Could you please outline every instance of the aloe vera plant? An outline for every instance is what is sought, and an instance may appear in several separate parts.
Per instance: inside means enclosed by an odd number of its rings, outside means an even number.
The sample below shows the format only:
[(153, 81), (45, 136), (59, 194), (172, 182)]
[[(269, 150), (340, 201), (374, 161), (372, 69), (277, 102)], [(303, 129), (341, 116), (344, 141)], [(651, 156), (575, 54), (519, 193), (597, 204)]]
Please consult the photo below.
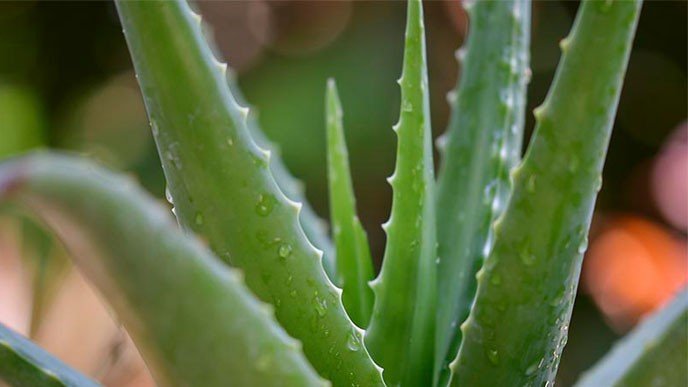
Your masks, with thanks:
[[(77, 157), (42, 153), (17, 158), (0, 164), (0, 198), (26, 207), (60, 237), (83, 272), (105, 296), (133, 338), (159, 385), (417, 386), (552, 385), (564, 347), (590, 221), (622, 83), (641, 6), (641, 1), (583, 1), (570, 37), (562, 41), (562, 59), (548, 97), (535, 114), (538, 123), (523, 161), (521, 157), (529, 50), (530, 1), (526, 0), (485, 1), (467, 5), (471, 26), (467, 45), (458, 52), (464, 73), (449, 99), (453, 114), (441, 147), (443, 161), (436, 180), (434, 175), (423, 10), (421, 0), (409, 0), (401, 90), (396, 169), (390, 178), (393, 202), (382, 269), (375, 279), (366, 235), (357, 216), (347, 154), (342, 104), (332, 80), (326, 90), (326, 120), (331, 216), (334, 244), (311, 211), (304, 212), (303, 197), (264, 137), (224, 65), (213, 54), (202, 32), (200, 17), (183, 1), (121, 2), (116, 3), (145, 102), (178, 224), (170, 222), (170, 215), (131, 182)], [(676, 328), (686, 317), (686, 302), (677, 301), (623, 343), (636, 355), (626, 358), (613, 354), (580, 383), (594, 383), (603, 375), (612, 375), (620, 386), (636, 376), (672, 383), (685, 377), (651, 358), (674, 358), (664, 346), (645, 347), (647, 336), (676, 341), (685, 348), (686, 335)], [(4, 328), (0, 330), (0, 378), (13, 384), (86, 386), (92, 383)]]

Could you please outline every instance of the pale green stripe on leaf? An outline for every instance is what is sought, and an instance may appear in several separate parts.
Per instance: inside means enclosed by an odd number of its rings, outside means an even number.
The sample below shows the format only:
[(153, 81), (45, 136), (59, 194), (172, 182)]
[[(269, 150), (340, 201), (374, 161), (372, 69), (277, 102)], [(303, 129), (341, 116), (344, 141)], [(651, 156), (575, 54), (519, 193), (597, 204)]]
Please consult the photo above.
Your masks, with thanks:
[(461, 338), (459, 327), (468, 315), (475, 295), (476, 285), (475, 275), (492, 248), (491, 226), (506, 205), (510, 191), (509, 171), (520, 161), (529, 60), (530, 0), (506, 0), (502, 1), (479, 1), (467, 7), (470, 28), (466, 46), (457, 52), (462, 65), (458, 87), (447, 96), (452, 110), (447, 131), (439, 142), (442, 146), (443, 162), (438, 178), (437, 195), (438, 274), (439, 292), (443, 300), (438, 305), (435, 370), (436, 384), (443, 385), (449, 377), (449, 364), (456, 356)]
[(155, 1), (141, 2), (119, 1), (117, 5), (146, 105), (176, 213), (182, 225), (203, 237), (222, 260), (244, 270), (248, 287), (263, 300), (274, 305), (277, 319), (291, 335), (302, 341), (304, 352), (319, 373), (337, 385), (380, 385), (381, 374), (361, 343), (363, 334), (350, 320), (343, 307), (339, 291), (329, 280), (321, 264), (321, 252), (313, 247), (301, 228), (299, 219), (300, 205), (288, 199), (278, 187), (269, 168), (270, 153), (256, 145), (247, 122), (248, 110), (239, 106), (227, 86), (225, 76), (226, 65), (216, 60), (202, 34), (200, 17), (192, 12), (184, 1)]
[(0, 384), (4, 382), (11, 386), (54, 387), (94, 387), (99, 385), (72, 369), (27, 339), (0, 323)]
[(506, 210), (495, 224), (495, 246), (478, 275), (477, 296), (469, 317), (462, 326), (463, 339), (457, 360), (452, 364), (454, 385), (542, 385), (553, 382), (567, 337), (569, 322), (595, 199), (601, 183), (601, 173), (640, 8), (640, 1), (583, 1), (570, 36), (562, 42), (563, 55), (552, 86), (544, 104), (536, 110), (537, 125), (528, 151), (521, 166), (513, 170), (514, 190)]
[(396, 169), (389, 181), (393, 189), (393, 201), (390, 219), (384, 227), (387, 234), (387, 244), (381, 272), (372, 285), (375, 295), (375, 301), (372, 318), (366, 336), (366, 342), (374, 359), (384, 368), (384, 378), (388, 385), (401, 385), (405, 386), (428, 385), (432, 382), (434, 346), (436, 291), (436, 262), (434, 184), (426, 56), (422, 3), (418, 0), (409, 0), (408, 7), (403, 72), (399, 82), (401, 87), (401, 109), (399, 123), (394, 127), (398, 137)]
[(196, 385), (213, 386), (240, 385), (321, 385), (325, 384), (305, 358), (298, 342), (288, 336), (273, 318), (272, 309), (256, 299), (244, 285), (238, 272), (223, 265), (193, 237), (183, 235), (173, 222), (167, 209), (148, 196), (129, 179), (117, 176), (77, 158), (44, 154), (19, 159), (0, 166), (0, 196), (14, 200), (27, 207), (56, 233), (70, 252), (77, 266), (108, 300), (136, 343), (155, 379), (160, 385)]
[(337, 253), (337, 271), (341, 279), (343, 290), (342, 299), (345, 307), (354, 322), (360, 327), (365, 328), (368, 324), (373, 304), (373, 294), (368, 284), (373, 278), (373, 270), (370, 251), (366, 234), (356, 214), (355, 198), (352, 184), (347, 151), (342, 120), (342, 109), (334, 80), (330, 80), (327, 87), (326, 100), (326, 115), (328, 158), (328, 175), (331, 221)]
[(590, 370), (583, 375), (576, 385), (578, 387), (596, 387), (600, 386), (631, 387), (642, 387), (646, 386), (661, 387), (683, 386), (688, 382), (688, 290), (683, 290), (666, 306), (640, 323), (635, 329), (617, 343), (607, 355), (603, 358)]

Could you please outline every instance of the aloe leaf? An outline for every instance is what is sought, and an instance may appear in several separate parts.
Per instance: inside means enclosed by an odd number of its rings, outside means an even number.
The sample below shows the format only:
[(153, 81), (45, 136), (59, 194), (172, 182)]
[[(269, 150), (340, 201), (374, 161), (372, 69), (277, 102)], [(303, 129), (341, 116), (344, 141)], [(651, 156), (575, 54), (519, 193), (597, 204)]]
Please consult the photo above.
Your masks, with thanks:
[(463, 339), (457, 359), (452, 365), (454, 385), (542, 385), (553, 381), (567, 337), (567, 332), (596, 195), (601, 185), (601, 173), (624, 75), (640, 10), (640, 0), (630, 1), (583, 1), (570, 36), (562, 41), (563, 56), (550, 91), (543, 105), (535, 111), (537, 123), (533, 139), (522, 164), (513, 171), (514, 189), (506, 210), (494, 225), (495, 243), (492, 252), (479, 272), (476, 300), (468, 318), (462, 326)]
[(373, 294), (368, 282), (373, 279), (373, 269), (367, 236), (356, 214), (355, 201), (344, 134), (342, 119), (342, 109), (334, 80), (330, 79), (328, 83), (326, 97), (326, 116), (328, 155), (328, 174), (330, 206), (332, 225), (337, 253), (337, 271), (342, 279), (343, 290), (342, 299), (345, 307), (354, 322), (360, 327), (366, 327), (370, 319), (373, 303)]
[(140, 350), (157, 382), (163, 385), (202, 385), (206, 386), (247, 385), (321, 385), (325, 384), (302, 354), (296, 341), (288, 336), (274, 320), (269, 307), (258, 301), (244, 286), (238, 272), (223, 265), (194, 238), (183, 235), (173, 223), (166, 209), (149, 197), (128, 179), (118, 177), (86, 162), (72, 157), (45, 154), (31, 156), (0, 165), (0, 196), (14, 200), (30, 209), (56, 233), (73, 256), (75, 262), (86, 276), (110, 302)]
[(685, 385), (688, 380), (688, 364), (685, 359), (688, 352), (688, 290), (683, 290), (667, 305), (662, 309), (649, 317), (613, 347), (613, 349), (590, 370), (583, 375), (576, 385), (578, 387), (617, 386), (648, 386), (665, 387)]
[(400, 119), (394, 129), (398, 136), (396, 170), (389, 180), (393, 190), (393, 201), (390, 219), (383, 227), (387, 235), (387, 243), (380, 275), (371, 283), (375, 296), (375, 302), (371, 321), (366, 334), (366, 343), (376, 361), (383, 367), (385, 380), (388, 385), (429, 385), (432, 381), (435, 322), (436, 284), (436, 251), (433, 165), (429, 105), (426, 55), (422, 4), (420, 0), (409, 0), (408, 5), (403, 71), (399, 83), (401, 87), (401, 108)]
[(458, 51), (458, 59), (463, 62), (462, 73), (456, 88), (447, 95), (452, 110), (450, 121), (446, 132), (438, 143), (442, 144), (443, 162), (438, 178), (437, 193), (438, 281), (442, 302), (438, 304), (435, 369), (436, 384), (446, 384), (449, 374), (448, 363), (456, 357), (461, 337), (458, 327), (467, 317), (475, 294), (476, 284), (475, 275), (491, 248), (491, 223), (501, 214), (510, 193), (509, 171), (520, 161), (524, 120), (525, 94), (529, 70), (530, 0), (480, 1), (466, 6), (470, 21), (470, 29), (466, 46)]
[(4, 382), (13, 386), (56, 387), (60, 386), (83, 387), (98, 386), (98, 384), (69, 367), (27, 339), (0, 323), (0, 384)]
[[(325, 221), (319, 218), (306, 200), (303, 184), (289, 173), (279, 154), (279, 148), (266, 137), (260, 128), (256, 114), (251, 114), (257, 110), (252, 108), (246, 123), (251, 136), (258, 146), (271, 153), (269, 164), (270, 171), (276, 183), (281, 190), (290, 200), (302, 203), (302, 207), (299, 216), (300, 223), (307, 237), (315, 247), (323, 252), (322, 259), (322, 264), (330, 280), (337, 285), (341, 286), (342, 279), (337, 273), (336, 255), (332, 243), (327, 235), (327, 230)], [(239, 104), (243, 106), (248, 106), (231, 74), (227, 74), (228, 86)]]
[(340, 291), (328, 280), (321, 263), (321, 252), (314, 248), (306, 237), (299, 223), (299, 205), (289, 200), (278, 187), (268, 167), (270, 154), (256, 145), (247, 126), (247, 110), (239, 106), (227, 87), (225, 76), (226, 65), (217, 62), (202, 35), (199, 17), (182, 1), (159, 1), (139, 2), (119, 1), (117, 5), (146, 105), (176, 213), (182, 225), (202, 236), (221, 259), (244, 270), (248, 287), (261, 299), (274, 305), (276, 317), (289, 334), (301, 340), (306, 355), (319, 373), (337, 385), (374, 385), (382, 383), (380, 372), (361, 343), (362, 333), (349, 319), (341, 302)]

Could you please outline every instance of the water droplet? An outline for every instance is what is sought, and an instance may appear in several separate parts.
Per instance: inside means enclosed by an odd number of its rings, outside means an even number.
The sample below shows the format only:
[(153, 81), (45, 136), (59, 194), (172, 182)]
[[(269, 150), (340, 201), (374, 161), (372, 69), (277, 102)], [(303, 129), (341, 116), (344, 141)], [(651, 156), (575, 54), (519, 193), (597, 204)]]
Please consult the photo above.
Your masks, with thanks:
[(351, 351), (358, 351), (360, 348), (360, 341), (359, 339), (354, 332), (350, 332), (347, 339), (347, 344), (346, 342), (347, 348)]
[(297, 292), (296, 290), (292, 290), (289, 294), (292, 298), (295, 298), (297, 296)]
[(588, 245), (588, 239), (587, 235), (585, 235), (578, 246), (577, 252), (580, 254), (584, 254), (586, 252)]
[(195, 219), (195, 224), (199, 226), (202, 225), (204, 220), (203, 217), (202, 213), (198, 212), (197, 212), (194, 219)]
[(407, 112), (412, 112), (413, 110), (413, 105), (408, 101), (403, 101), (402, 106), (402, 111)]
[(257, 214), (261, 216), (268, 216), (272, 212), (275, 202), (275, 200), (273, 196), (269, 194), (260, 194), (258, 197), (258, 201), (255, 208)]
[(597, 193), (598, 192), (601, 190), (602, 184), (602, 179), (601, 175), (598, 175), (595, 181), (594, 185), (594, 189)]
[(313, 300), (316, 312), (319, 317), (324, 317), (327, 313), (327, 303), (325, 299), (321, 298), (320, 298), (316, 295)]
[(483, 201), (486, 205), (492, 202), (494, 197), (497, 190), (497, 180), (493, 180), (485, 186), (484, 191)]
[(293, 280), (293, 276), (291, 275), (289, 275), (286, 280), (286, 285), (289, 286), (292, 284)]
[(501, 283), (501, 276), (497, 273), (493, 273), (490, 280), (491, 284), (496, 285), (502, 284)]
[(282, 243), (278, 248), (278, 254), (280, 258), (285, 259), (289, 257), (292, 253), (293, 249), (291, 245), (287, 243)]
[(497, 350), (495, 349), (488, 349), (487, 352), (487, 356), (490, 362), (494, 365), (498, 365), (499, 363), (499, 355)]
[(228, 137), (226, 141), (229, 146), (233, 146), (234, 145), (234, 141), (232, 137)]
[(499, 154), (499, 156), (501, 160), (506, 160), (508, 154), (508, 150), (505, 143), (500, 147)]
[(529, 376), (533, 375), (536, 371), (542, 367), (544, 360), (544, 358), (542, 358), (538, 361), (536, 361), (531, 364), (527, 369), (525, 373), (526, 373), (527, 376)]
[(165, 150), (165, 158), (177, 169), (182, 169), (182, 163), (177, 154), (176, 149), (175, 147), (171, 146), (170, 147), (166, 152)]
[(159, 129), (157, 123), (153, 120), (151, 120), (150, 125), (151, 123), (152, 133), (155, 137), (156, 136), (158, 135)]
[(561, 290), (554, 299), (551, 300), (549, 304), (550, 306), (555, 307), (561, 304), (564, 299), (566, 294), (565, 290)]

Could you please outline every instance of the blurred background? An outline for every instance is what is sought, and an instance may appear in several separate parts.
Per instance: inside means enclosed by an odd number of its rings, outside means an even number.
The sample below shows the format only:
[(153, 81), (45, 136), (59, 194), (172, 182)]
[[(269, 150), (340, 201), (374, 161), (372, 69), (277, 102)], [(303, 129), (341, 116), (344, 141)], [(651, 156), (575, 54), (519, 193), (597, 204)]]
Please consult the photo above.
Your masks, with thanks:
[[(399, 115), (399, 90), (396, 82), (401, 70), (405, 4), (399, 1), (251, 1), (197, 2), (208, 25), (209, 36), (238, 75), (239, 84), (248, 101), (258, 108), (260, 122), (267, 135), (279, 145), (286, 164), (306, 184), (308, 200), (322, 217), (327, 218), (323, 88), (330, 75), (337, 79), (345, 114), (344, 119), (360, 216), (367, 230), (378, 268), (385, 238), (380, 225), (388, 217), (392, 192), (384, 179), (393, 171), (395, 140), (391, 127)], [(688, 282), (687, 230), (688, 224), (687, 3), (682, 1), (648, 1), (644, 6), (621, 100), (599, 198), (567, 346), (561, 364), (557, 385), (567, 386), (609, 349), (614, 341)], [(132, 174), (151, 194), (164, 199), (164, 182), (127, 49), (112, 2), (5, 2), (0, 2), (0, 158), (35, 148), (57, 148), (85, 155), (108, 166)], [(154, 385), (126, 334), (82, 278), (73, 269), (59, 243), (10, 207), (0, 211), (0, 321), (29, 336), (71, 365), (111, 386), (149, 386)], [(460, 72), (453, 53), (466, 38), (467, 19), (457, 0), (438, 0), (425, 2), (433, 129), (436, 136), (443, 132), (449, 115), (445, 95), (455, 84)], [(532, 109), (543, 101), (559, 59), (558, 41), (567, 35), (579, 3), (572, 1), (535, 1), (533, 7), (531, 81), (528, 92), (527, 134), (533, 127)]]

